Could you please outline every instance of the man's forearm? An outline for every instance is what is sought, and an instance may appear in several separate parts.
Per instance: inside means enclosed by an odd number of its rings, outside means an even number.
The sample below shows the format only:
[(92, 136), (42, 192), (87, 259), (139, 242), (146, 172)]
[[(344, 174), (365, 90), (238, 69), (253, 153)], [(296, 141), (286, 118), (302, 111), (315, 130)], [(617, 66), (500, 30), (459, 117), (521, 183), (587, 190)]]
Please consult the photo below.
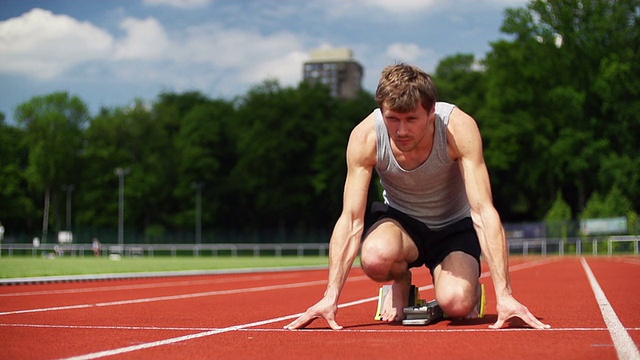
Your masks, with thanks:
[(497, 214), (489, 214), (487, 219), (486, 213), (482, 215), (484, 220), (480, 223), (476, 223), (476, 228), (480, 242), (483, 254), (489, 266), (497, 297), (511, 294), (511, 290), (508, 266), (508, 254), (506, 240), (504, 230)]
[(489, 256), (487, 256), (487, 262), (490, 268), (492, 280), (493, 281), (497, 296), (504, 295), (511, 295), (510, 279), (508, 265), (508, 257), (506, 245), (503, 235), (496, 234), (497, 237), (492, 239), (488, 238), (487, 245)]
[(346, 280), (360, 248), (360, 239), (363, 229), (363, 225), (358, 222), (349, 221), (341, 217), (336, 224), (330, 243), (329, 260), (329, 274), (327, 288), (324, 296), (333, 298), (337, 302)]

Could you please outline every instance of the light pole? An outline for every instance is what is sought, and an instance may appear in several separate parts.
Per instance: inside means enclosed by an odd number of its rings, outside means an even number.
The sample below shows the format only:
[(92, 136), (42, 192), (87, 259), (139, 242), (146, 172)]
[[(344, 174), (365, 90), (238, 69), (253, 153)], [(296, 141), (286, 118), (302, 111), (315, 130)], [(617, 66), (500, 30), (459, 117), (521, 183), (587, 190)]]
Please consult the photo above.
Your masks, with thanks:
[(72, 193), (74, 189), (74, 185), (72, 184), (70, 185), (63, 185), (62, 189), (67, 192), (66, 193), (66, 229), (67, 231), (71, 231), (71, 193)]
[(130, 169), (118, 167), (114, 170), (115, 174), (119, 176), (119, 204), (118, 227), (118, 243), (121, 251), (124, 255), (124, 246), (123, 242), (124, 234), (124, 181), (124, 176), (130, 173)]
[(201, 192), (204, 185), (202, 182), (192, 182), (191, 185), (192, 188), (196, 189), (196, 228), (195, 232), (196, 236), (196, 244), (201, 245)]

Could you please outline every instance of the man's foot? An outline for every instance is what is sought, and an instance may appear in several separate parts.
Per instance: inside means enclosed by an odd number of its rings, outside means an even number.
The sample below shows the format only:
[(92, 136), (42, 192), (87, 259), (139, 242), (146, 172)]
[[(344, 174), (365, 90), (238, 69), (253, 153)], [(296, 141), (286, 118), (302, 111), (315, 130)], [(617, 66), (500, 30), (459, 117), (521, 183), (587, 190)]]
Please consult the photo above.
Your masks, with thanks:
[(391, 322), (398, 321), (405, 319), (404, 308), (408, 306), (409, 294), (411, 287), (411, 273), (407, 271), (407, 275), (402, 279), (394, 281), (389, 292), (383, 301), (382, 308), (380, 313), (382, 322), (383, 321)]
[(484, 284), (479, 283), (477, 291), (479, 292), (477, 305), (464, 319), (472, 319), (481, 318), (484, 316), (486, 307), (486, 297)]

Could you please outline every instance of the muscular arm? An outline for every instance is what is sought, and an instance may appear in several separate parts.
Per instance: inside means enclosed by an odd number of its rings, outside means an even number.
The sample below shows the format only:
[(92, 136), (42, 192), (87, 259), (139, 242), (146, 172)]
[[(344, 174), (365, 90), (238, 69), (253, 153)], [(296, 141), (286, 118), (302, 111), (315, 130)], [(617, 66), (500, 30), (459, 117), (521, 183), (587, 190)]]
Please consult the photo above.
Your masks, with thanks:
[(359, 129), (355, 129), (350, 139), (347, 151), (347, 160), (348, 168), (343, 197), (343, 210), (334, 228), (330, 243), (329, 262), (329, 276), (327, 289), (325, 295), (337, 303), (341, 291), (346, 281), (347, 276), (359, 251), (361, 238), (364, 228), (364, 219), (368, 190), (373, 168), (363, 153), (362, 143), (366, 144), (367, 140), (359, 138), (363, 135), (358, 133)]
[(347, 149), (347, 175), (345, 183), (343, 198), (343, 210), (334, 228), (330, 242), (329, 261), (329, 272), (327, 288), (322, 299), (310, 308), (296, 320), (284, 327), (288, 329), (297, 329), (305, 327), (318, 317), (324, 317), (333, 329), (342, 329), (334, 319), (337, 312), (337, 302), (359, 250), (361, 238), (364, 228), (364, 218), (367, 202), (368, 189), (376, 159), (376, 137), (372, 114), (371, 115), (352, 130)]
[(542, 323), (530, 313), (528, 309), (516, 301), (513, 297), (510, 283), (508, 265), (508, 251), (504, 229), (498, 213), (493, 204), (489, 175), (484, 159), (481, 136), (475, 120), (459, 109), (455, 109), (451, 116), (450, 131), (448, 138), (453, 156), (458, 159), (464, 179), (468, 199), (470, 203), (471, 215), (480, 243), (483, 254), (489, 266), (496, 293), (498, 315), (498, 320), (492, 327), (501, 328), (505, 321), (511, 317), (517, 316), (521, 318), (531, 326), (537, 328), (544, 328), (549, 326)]
[(471, 216), (480, 241), (481, 248), (489, 266), (497, 297), (499, 298), (503, 295), (511, 296), (511, 291), (508, 270), (508, 260), (505, 234), (498, 214), (493, 204), (489, 176), (484, 160), (480, 133), (474, 120), (459, 109), (455, 108), (450, 125), (451, 135), (449, 141), (454, 145), (455, 154), (458, 159), (464, 179), (471, 210)]

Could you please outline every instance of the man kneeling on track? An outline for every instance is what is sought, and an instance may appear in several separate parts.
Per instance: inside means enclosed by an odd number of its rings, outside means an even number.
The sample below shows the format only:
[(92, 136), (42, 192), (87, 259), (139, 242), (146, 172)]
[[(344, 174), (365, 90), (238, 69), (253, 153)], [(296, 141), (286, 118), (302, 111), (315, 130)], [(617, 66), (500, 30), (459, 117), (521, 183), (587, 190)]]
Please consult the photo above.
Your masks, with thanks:
[[(375, 94), (379, 107), (353, 129), (347, 147), (347, 176), (344, 190), (343, 209), (331, 236), (328, 284), (323, 298), (285, 328), (290, 329), (304, 328), (318, 317), (324, 317), (333, 329), (343, 328), (336, 322), (337, 302), (359, 250), (363, 270), (370, 278), (379, 282), (392, 281), (390, 300), (385, 302), (381, 312), (382, 320), (392, 322), (404, 319), (411, 282), (410, 268), (427, 265), (433, 277), (436, 300), (446, 314), (454, 318), (476, 317), (481, 291), (479, 280), (481, 251), (489, 266), (496, 294), (498, 318), (491, 328), (501, 328), (509, 318), (518, 317), (535, 329), (549, 328), (513, 297), (508, 272), (508, 254), (503, 226), (493, 203), (488, 172), (484, 161), (481, 136), (475, 120), (454, 105), (436, 101), (436, 89), (431, 77), (419, 68), (405, 64), (395, 64), (384, 69)], [(372, 207), (373, 225), (365, 231), (365, 213), (368, 189), (374, 168), (379, 176), (383, 189), (384, 204), (375, 202)]]

